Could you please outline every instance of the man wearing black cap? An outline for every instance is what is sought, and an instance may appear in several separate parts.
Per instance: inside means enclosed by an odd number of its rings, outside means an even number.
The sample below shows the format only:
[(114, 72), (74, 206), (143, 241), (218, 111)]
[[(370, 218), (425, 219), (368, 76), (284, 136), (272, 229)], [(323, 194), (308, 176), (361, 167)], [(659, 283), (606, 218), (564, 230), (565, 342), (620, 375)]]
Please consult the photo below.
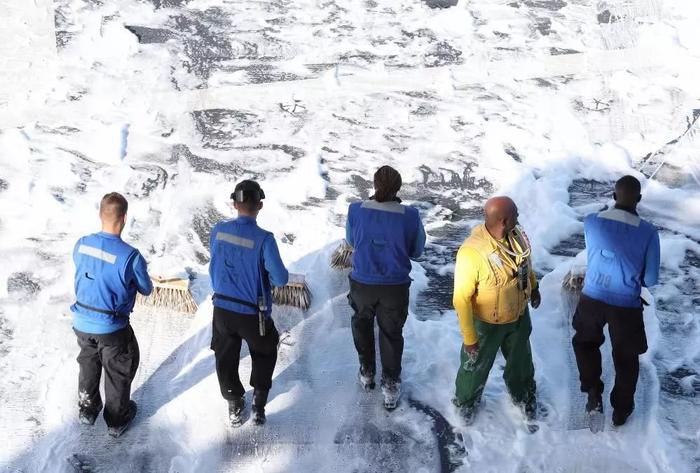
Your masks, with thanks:
[(244, 395), (245, 391), (238, 375), (238, 367), (242, 340), (246, 340), (252, 360), (250, 384), (254, 389), (252, 410), (254, 423), (260, 425), (265, 422), (265, 408), (277, 357), (277, 347), (279, 336), (271, 316), (271, 286), (284, 286), (288, 281), (288, 273), (283, 263), (273, 234), (257, 226), (256, 217), (263, 206), (264, 192), (256, 181), (245, 180), (237, 184), (231, 198), (239, 218), (218, 222), (211, 231), (210, 249), (211, 253), (210, 274), (213, 290), (213, 319), (211, 349), (215, 352), (217, 374), (222, 395), (229, 403), (229, 419), (231, 426), (236, 427), (242, 425), (245, 402)]

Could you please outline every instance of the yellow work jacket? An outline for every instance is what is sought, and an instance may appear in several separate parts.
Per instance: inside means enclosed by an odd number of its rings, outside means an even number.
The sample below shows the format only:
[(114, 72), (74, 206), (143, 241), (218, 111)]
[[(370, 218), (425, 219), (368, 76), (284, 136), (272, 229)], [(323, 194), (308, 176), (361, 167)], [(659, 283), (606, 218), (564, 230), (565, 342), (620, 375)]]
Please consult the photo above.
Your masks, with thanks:
[[(499, 242), (490, 235), (485, 226), (481, 224), (475, 228), (459, 249), (455, 269), (453, 303), (457, 313), (465, 345), (473, 345), (478, 341), (474, 324), (474, 317), (491, 324), (504, 324), (516, 321), (525, 311), (532, 289), (536, 284), (536, 277), (532, 269), (529, 241), (519, 230), (512, 231), (504, 240)], [(518, 283), (518, 270), (522, 266), (527, 275), (525, 287), (521, 289)]]

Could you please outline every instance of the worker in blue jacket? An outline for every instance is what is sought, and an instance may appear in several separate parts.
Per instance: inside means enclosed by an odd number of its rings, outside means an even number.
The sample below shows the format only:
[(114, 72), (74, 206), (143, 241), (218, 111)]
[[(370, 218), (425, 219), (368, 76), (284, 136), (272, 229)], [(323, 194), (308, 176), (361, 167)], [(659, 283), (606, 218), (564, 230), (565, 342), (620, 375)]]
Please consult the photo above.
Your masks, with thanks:
[(245, 390), (239, 378), (238, 369), (242, 340), (246, 340), (252, 360), (250, 384), (254, 389), (252, 406), (253, 422), (259, 425), (265, 422), (265, 408), (276, 362), (279, 336), (271, 316), (272, 297), (271, 286), (284, 286), (288, 281), (288, 272), (283, 263), (273, 234), (259, 227), (255, 221), (263, 206), (264, 192), (256, 181), (245, 180), (237, 184), (231, 198), (238, 213), (238, 218), (217, 223), (211, 233), (210, 249), (211, 253), (210, 274), (213, 291), (213, 319), (211, 348), (215, 353), (217, 375), (222, 395), (228, 402), (230, 425), (236, 427), (243, 423), (244, 399)]
[(581, 297), (573, 319), (575, 334), (572, 340), (580, 376), (581, 390), (588, 394), (586, 409), (589, 413), (602, 412), (602, 397), (603, 389), (600, 347), (604, 341), (603, 327), (608, 324), (615, 370), (615, 384), (610, 396), (613, 413), (613, 424), (617, 426), (624, 424), (634, 408), (634, 397), (639, 370), (639, 355), (648, 350), (643, 319), (641, 288), (655, 285), (658, 281), (660, 262), (660, 249), (658, 232), (653, 225), (637, 216), (636, 206), (641, 199), (641, 184), (634, 176), (624, 176), (616, 182), (614, 195), (615, 207), (585, 217), (584, 227), (588, 264)]
[(136, 415), (136, 404), (130, 398), (131, 385), (139, 363), (139, 347), (128, 319), (133, 309), (137, 292), (148, 296), (152, 290), (152, 284), (148, 274), (146, 262), (139, 252), (120, 238), (125, 225), (128, 203), (122, 195), (114, 192), (105, 195), (101, 200), (99, 213), (103, 231), (80, 238), (74, 248), (76, 302), (70, 307), (73, 314), (73, 326), (80, 348), (80, 353), (77, 359), (79, 366), (79, 421), (84, 424), (93, 425), (103, 406), (99, 390), (100, 380), (103, 368), (105, 373), (105, 393), (104, 416), (110, 436), (119, 437)]
[(408, 313), (411, 260), (420, 257), (423, 252), (426, 238), (424, 229), (417, 209), (403, 204), (397, 194), (402, 184), (401, 175), (390, 166), (381, 166), (374, 175), (375, 194), (368, 200), (349, 205), (346, 227), (346, 241), (353, 247), (352, 270), (350, 277), (349, 303), (354, 311), (351, 322), (354, 341), (359, 358), (359, 380), (364, 389), (373, 389), (375, 372), (375, 349), (374, 320), (376, 316), (379, 332), (379, 343), (382, 371), (381, 385), (384, 398), (384, 406), (390, 410), (396, 407), (400, 396), (401, 376), (401, 364), (404, 342), (402, 332)]

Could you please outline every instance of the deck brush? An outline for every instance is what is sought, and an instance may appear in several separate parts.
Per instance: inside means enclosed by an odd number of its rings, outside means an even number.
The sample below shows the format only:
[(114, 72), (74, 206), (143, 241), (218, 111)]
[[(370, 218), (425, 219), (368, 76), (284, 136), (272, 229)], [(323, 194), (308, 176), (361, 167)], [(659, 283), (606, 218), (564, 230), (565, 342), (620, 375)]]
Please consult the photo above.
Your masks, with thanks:
[(307, 310), (311, 303), (311, 293), (303, 275), (290, 273), (288, 283), (283, 287), (273, 287), (272, 290), (273, 303), (277, 305), (285, 305)]
[(346, 240), (343, 240), (339, 246), (335, 249), (331, 257), (330, 266), (335, 269), (348, 269), (352, 268), (352, 260), (353, 248), (348, 244)]
[(175, 278), (151, 277), (153, 285), (153, 291), (150, 296), (137, 295), (137, 304), (143, 307), (155, 308), (189, 314), (194, 314), (197, 310), (198, 306), (191, 293), (189, 287), (190, 282), (189, 279)]
[(567, 274), (564, 278), (562, 282), (562, 287), (567, 291), (580, 293), (583, 287), (584, 283), (585, 273), (585, 269), (573, 268)]

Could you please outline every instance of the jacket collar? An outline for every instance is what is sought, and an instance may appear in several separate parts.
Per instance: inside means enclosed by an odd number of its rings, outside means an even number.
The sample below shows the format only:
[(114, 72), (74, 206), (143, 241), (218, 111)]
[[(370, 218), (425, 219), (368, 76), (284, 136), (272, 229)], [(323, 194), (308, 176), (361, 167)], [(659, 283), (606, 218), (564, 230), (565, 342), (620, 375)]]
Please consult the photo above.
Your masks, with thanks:
[[(394, 197), (394, 198), (388, 201), (384, 201), (386, 202), (390, 202), (394, 201), (400, 203), (402, 202), (402, 199), (397, 196)], [(373, 195), (369, 197), (369, 200), (376, 200), (375, 195)]]
[(118, 235), (102, 231), (101, 231), (97, 233), (99, 234), (98, 235), (105, 238), (118, 240), (122, 238)]
[(485, 243), (492, 249), (497, 249), (498, 247), (496, 241), (493, 237), (488, 231), (483, 223), (480, 224), (472, 230), (472, 235), (481, 240)]
[[(488, 231), (483, 223), (473, 229), (472, 236), (479, 241), (482, 246), (483, 244), (482, 251), (486, 249), (488, 253), (497, 253), (502, 261), (513, 269), (517, 270), (519, 262), (510, 255), (506, 254), (501, 248), (498, 242)], [(522, 244), (516, 241), (512, 244)]]
[(638, 214), (636, 210), (628, 208), (628, 207), (620, 205), (621, 204), (615, 204), (614, 207), (616, 209), (622, 210), (624, 211), (638, 216)]
[(256, 219), (252, 217), (246, 216), (239, 216), (234, 220), (236, 223), (247, 224), (254, 224), (256, 223)]

